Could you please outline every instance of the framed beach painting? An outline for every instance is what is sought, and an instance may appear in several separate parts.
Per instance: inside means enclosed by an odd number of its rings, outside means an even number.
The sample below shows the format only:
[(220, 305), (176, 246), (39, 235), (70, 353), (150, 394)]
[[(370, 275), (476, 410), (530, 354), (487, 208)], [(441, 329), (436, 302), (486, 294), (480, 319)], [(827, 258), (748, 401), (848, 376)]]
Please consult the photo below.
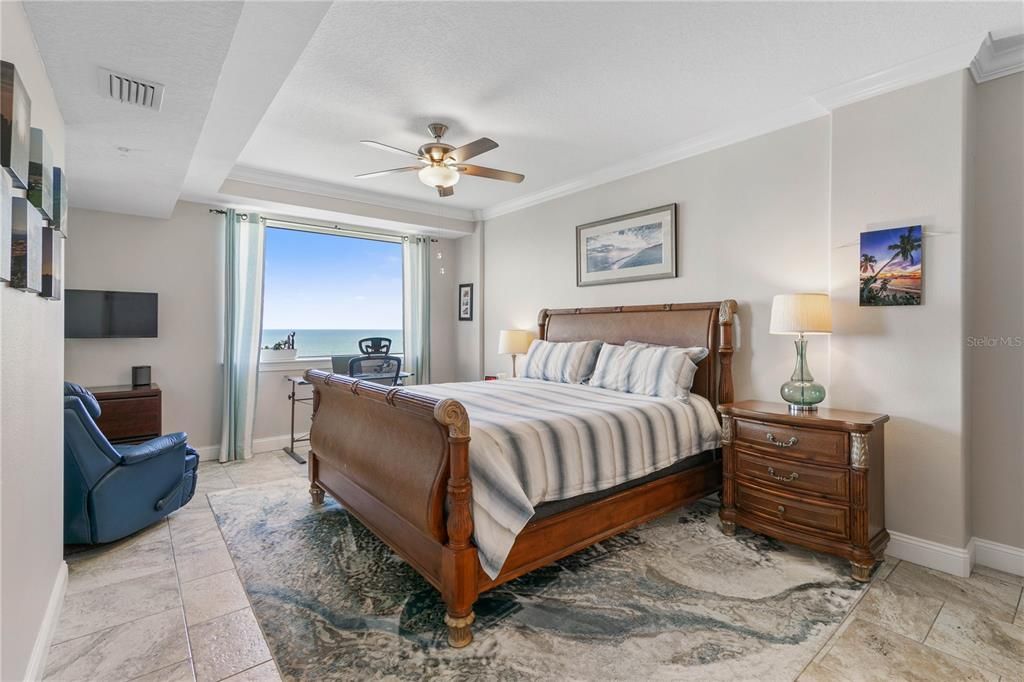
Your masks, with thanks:
[(577, 286), (586, 286), (676, 277), (676, 203), (663, 206), (577, 226)]
[(915, 225), (864, 232), (860, 236), (860, 306), (893, 306), (920, 305), (922, 301), (922, 266), (923, 230), (921, 225)]
[(473, 321), (473, 283), (459, 284), (459, 312), (458, 317), (459, 321)]

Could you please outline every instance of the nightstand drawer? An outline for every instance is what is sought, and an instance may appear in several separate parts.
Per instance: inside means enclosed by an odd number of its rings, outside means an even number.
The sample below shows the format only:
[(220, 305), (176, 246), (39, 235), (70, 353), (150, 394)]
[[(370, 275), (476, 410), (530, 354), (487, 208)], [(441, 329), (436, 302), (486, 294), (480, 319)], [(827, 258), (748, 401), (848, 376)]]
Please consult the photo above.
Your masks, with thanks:
[(849, 512), (848, 507), (815, 502), (775, 494), (769, 491), (738, 482), (736, 489), (736, 506), (742, 511), (762, 517), (774, 523), (779, 523), (799, 529), (810, 530), (840, 539), (846, 539), (849, 535)]
[(849, 470), (818, 466), (811, 464), (786, 460), (772, 457), (737, 448), (736, 453), (736, 473), (772, 487), (799, 492), (808, 492), (821, 494), (842, 500), (847, 500), (849, 496)]
[(847, 434), (843, 432), (786, 426), (741, 419), (736, 419), (736, 440), (769, 449), (775, 449), (788, 455), (798, 455), (809, 460), (839, 465), (847, 465), (848, 458)]

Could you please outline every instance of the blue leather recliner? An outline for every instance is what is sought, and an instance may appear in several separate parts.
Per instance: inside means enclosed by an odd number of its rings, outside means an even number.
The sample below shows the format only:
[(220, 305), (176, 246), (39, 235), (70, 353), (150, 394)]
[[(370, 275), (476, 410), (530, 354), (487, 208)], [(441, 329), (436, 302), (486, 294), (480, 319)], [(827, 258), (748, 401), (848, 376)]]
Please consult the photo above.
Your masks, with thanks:
[(197, 480), (198, 453), (187, 445), (186, 433), (175, 433), (159, 437), (138, 445), (112, 445), (93, 421), (101, 414), (99, 403), (91, 392), (76, 384), (64, 382), (64, 543), (69, 544), (90, 544), (111, 542), (127, 536), (155, 522), (188, 503), (194, 494)]

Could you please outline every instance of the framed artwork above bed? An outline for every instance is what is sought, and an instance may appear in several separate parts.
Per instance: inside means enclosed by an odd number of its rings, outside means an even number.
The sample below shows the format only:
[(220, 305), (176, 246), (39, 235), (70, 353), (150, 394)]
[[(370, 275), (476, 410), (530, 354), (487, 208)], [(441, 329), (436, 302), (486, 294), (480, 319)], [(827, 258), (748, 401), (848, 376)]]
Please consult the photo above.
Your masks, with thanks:
[(577, 286), (586, 286), (676, 277), (676, 203), (576, 226)]

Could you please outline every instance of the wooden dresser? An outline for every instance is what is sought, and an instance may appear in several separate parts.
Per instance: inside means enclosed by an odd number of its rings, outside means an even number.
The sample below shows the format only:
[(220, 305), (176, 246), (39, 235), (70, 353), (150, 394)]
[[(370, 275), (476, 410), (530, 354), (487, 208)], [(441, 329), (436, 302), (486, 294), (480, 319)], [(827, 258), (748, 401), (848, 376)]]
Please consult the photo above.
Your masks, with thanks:
[(162, 393), (157, 383), (144, 386), (134, 387), (129, 385), (96, 387), (89, 388), (100, 404), (101, 416), (95, 423), (111, 443), (116, 444), (138, 443), (162, 435)]
[(881, 561), (889, 537), (884, 524), (884, 424), (890, 417), (883, 415), (822, 408), (816, 412), (791, 414), (786, 403), (744, 401), (720, 406), (723, 424), (723, 502), (720, 514), (723, 532), (732, 535), (737, 525), (786, 541), (849, 559), (853, 578), (867, 582), (876, 564)]

